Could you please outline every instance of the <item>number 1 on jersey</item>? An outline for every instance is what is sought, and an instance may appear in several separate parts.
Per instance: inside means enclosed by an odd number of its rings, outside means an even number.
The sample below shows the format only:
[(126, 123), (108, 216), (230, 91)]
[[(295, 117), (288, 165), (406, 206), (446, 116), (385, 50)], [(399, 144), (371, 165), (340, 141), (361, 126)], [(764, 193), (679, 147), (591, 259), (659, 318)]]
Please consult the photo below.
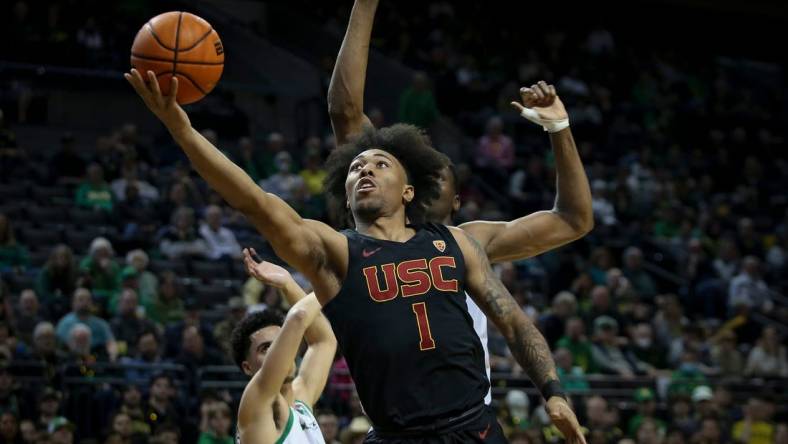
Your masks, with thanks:
[(434, 349), (436, 345), (431, 333), (429, 321), (427, 314), (426, 302), (420, 302), (412, 304), (412, 309), (416, 316), (417, 324), (419, 330), (420, 340), (420, 350), (425, 351)]

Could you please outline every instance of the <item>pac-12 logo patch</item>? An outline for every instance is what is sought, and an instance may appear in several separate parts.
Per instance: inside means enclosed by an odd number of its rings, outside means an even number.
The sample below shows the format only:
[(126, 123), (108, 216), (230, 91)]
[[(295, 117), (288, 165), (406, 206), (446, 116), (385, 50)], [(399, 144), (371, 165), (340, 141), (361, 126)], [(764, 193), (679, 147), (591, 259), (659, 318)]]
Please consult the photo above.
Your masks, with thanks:
[(441, 240), (437, 240), (433, 241), (434, 246), (441, 252), (441, 253), (445, 251), (446, 247), (446, 245), (445, 241)]

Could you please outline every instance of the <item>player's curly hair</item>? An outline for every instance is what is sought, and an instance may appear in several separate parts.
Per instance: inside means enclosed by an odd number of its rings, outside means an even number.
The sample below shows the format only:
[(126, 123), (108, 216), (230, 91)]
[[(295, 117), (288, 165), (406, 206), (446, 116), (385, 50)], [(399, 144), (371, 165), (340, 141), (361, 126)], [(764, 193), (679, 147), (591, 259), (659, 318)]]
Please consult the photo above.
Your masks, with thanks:
[(264, 310), (248, 314), (239, 322), (233, 330), (231, 335), (230, 342), (234, 361), (239, 368), (243, 371), (242, 364), (246, 358), (251, 342), (251, 335), (264, 328), (273, 325), (282, 326), (284, 317), (280, 311), (273, 309), (266, 309)]
[(379, 129), (368, 126), (347, 143), (336, 148), (327, 159), (325, 169), (327, 174), (324, 185), (331, 222), (337, 228), (354, 227), (352, 215), (346, 204), (345, 182), (352, 160), (362, 152), (369, 149), (378, 148), (390, 153), (402, 164), (407, 175), (408, 183), (415, 188), (414, 199), (407, 205), (406, 214), (411, 224), (424, 222), (425, 207), (440, 195), (440, 185), (434, 173), (446, 165), (446, 156), (434, 149), (429, 138), (421, 129), (409, 124), (396, 124), (391, 126)]

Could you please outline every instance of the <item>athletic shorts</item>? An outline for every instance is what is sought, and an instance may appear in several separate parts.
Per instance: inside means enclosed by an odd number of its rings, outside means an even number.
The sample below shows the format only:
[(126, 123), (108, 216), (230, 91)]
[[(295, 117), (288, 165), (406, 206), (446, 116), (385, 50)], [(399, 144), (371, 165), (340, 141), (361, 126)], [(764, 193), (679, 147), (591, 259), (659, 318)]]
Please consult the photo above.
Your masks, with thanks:
[(490, 406), (484, 406), (478, 413), (460, 423), (445, 427), (439, 427), (435, 430), (397, 433), (381, 433), (371, 429), (364, 441), (365, 444), (453, 444), (470, 443), (501, 444), (508, 443), (494, 411)]

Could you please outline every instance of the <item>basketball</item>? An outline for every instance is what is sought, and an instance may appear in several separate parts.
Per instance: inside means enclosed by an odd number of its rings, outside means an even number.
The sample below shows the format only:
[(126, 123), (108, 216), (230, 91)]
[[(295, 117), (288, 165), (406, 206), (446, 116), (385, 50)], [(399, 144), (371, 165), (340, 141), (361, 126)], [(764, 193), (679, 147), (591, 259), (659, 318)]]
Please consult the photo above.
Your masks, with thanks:
[(172, 11), (155, 16), (138, 31), (133, 43), (131, 53), (131, 65), (145, 77), (147, 71), (153, 71), (159, 80), (159, 85), (164, 95), (169, 94), (171, 77), (177, 76), (179, 81), (177, 100), (178, 104), (187, 104), (196, 102), (213, 90), (222, 74), (224, 62), (224, 49), (218, 34), (207, 21), (195, 15), (186, 12)]

